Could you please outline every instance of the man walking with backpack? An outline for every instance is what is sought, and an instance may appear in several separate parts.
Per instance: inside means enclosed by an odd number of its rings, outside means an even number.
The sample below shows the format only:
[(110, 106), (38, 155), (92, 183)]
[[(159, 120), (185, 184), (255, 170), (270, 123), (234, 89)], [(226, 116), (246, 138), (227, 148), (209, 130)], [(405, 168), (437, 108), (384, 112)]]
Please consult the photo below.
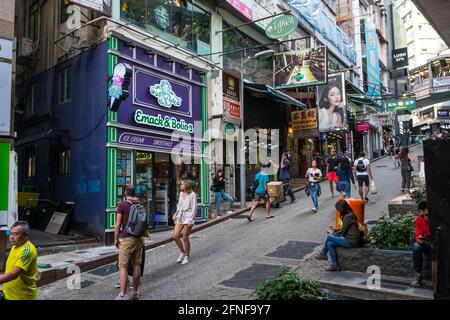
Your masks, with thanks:
[[(135, 190), (135, 186), (126, 186), (125, 191), (126, 201), (119, 204), (117, 211), (117, 215), (114, 234), (115, 238), (115, 245), (119, 250), (119, 256), (118, 260), (120, 283), (120, 292), (115, 300), (127, 300), (126, 292), (128, 276), (128, 265), (131, 258), (134, 264), (133, 277), (133, 294), (132, 299), (137, 301), (140, 297), (139, 292), (139, 285), (141, 274), (141, 265), (143, 241), (143, 236), (148, 228), (148, 217), (145, 208), (136, 196)], [(119, 232), (122, 238), (119, 241)]]
[[(367, 202), (369, 201), (368, 196), (370, 188), (370, 179), (373, 179), (370, 165), (370, 161), (366, 158), (364, 152), (362, 152), (359, 158), (355, 160), (354, 165), (354, 171), (356, 178), (358, 182), (360, 196), (363, 201)], [(365, 193), (363, 196), (363, 186), (365, 183)]]

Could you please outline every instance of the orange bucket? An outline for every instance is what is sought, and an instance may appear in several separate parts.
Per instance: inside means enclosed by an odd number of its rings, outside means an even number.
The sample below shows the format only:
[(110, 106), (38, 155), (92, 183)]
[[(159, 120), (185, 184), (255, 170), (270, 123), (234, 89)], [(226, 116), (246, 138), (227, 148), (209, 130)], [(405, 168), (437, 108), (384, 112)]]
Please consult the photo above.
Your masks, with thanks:
[[(345, 199), (355, 214), (360, 225), (364, 225), (364, 214), (365, 204), (363, 200), (359, 199), (349, 199), (345, 198)], [(336, 211), (336, 224), (335, 228), (337, 229), (341, 228), (342, 224), (342, 219), (341, 221), (340, 215), (338, 211)]]

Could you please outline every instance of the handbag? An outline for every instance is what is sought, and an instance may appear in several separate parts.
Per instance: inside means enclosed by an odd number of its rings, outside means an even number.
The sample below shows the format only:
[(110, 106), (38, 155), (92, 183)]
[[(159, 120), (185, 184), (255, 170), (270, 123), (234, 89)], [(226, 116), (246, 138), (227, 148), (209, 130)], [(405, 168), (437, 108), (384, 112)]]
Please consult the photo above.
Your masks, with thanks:
[(212, 192), (216, 192), (217, 191), (215, 186), (213, 185), (211, 185), (210, 190)]
[(372, 194), (376, 194), (377, 192), (377, 190), (376, 185), (374, 180), (371, 180), (370, 183), (370, 191)]
[(176, 222), (178, 219), (180, 215), (180, 211), (178, 209), (172, 216), (173, 221)]
[(309, 198), (310, 195), (310, 188), (309, 190), (310, 186), (310, 183), (308, 183), (305, 188), (305, 192)]
[(408, 160), (407, 165), (407, 170), (411, 172), (414, 171), (414, 167), (412, 165), (410, 160)]

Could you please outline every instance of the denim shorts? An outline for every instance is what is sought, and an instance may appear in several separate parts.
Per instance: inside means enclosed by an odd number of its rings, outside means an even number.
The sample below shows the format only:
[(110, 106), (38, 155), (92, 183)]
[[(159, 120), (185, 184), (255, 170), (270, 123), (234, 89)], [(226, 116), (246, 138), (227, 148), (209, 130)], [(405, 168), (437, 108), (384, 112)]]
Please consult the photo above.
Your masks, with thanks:
[(260, 200), (268, 198), (268, 194), (266, 193), (255, 193), (255, 199), (256, 201), (260, 201)]

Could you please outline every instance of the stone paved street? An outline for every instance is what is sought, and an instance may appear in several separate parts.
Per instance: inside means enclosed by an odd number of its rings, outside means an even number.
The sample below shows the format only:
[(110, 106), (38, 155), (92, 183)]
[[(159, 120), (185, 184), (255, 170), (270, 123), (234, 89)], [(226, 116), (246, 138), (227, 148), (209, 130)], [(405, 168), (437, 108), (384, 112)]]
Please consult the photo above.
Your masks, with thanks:
[[(265, 256), (291, 241), (313, 242), (317, 244), (316, 251), (325, 238), (327, 225), (334, 224), (335, 216), (334, 204), (337, 199), (332, 199), (327, 182), (322, 184), (322, 195), (319, 200), (320, 206), (318, 213), (313, 214), (309, 209), (312, 205), (310, 200), (303, 191), (296, 194), (298, 201), (291, 205), (284, 205), (279, 209), (273, 209), (274, 219), (264, 220), (263, 208), (259, 208), (254, 215), (254, 221), (250, 223), (245, 219), (245, 214), (206, 229), (192, 235), (192, 244), (191, 263), (183, 266), (174, 262), (178, 256), (178, 250), (173, 242), (147, 251), (145, 273), (141, 290), (142, 299), (250, 299), (253, 290), (226, 286), (221, 282), (231, 279), (235, 274), (248, 268), (254, 264), (275, 265), (280, 266), (284, 264), (296, 267), (300, 275), (318, 279), (326, 264), (308, 258), (313, 254), (310, 250), (302, 259), (291, 259)], [(118, 283), (118, 273), (114, 272), (106, 276), (99, 276), (84, 272), (81, 276), (82, 285), (87, 286), (78, 290), (69, 290), (65, 279), (40, 288), (39, 299), (114, 299), (118, 292), (114, 285)], [(400, 170), (393, 168), (392, 160), (385, 158), (373, 163), (374, 178), (377, 184), (378, 194), (369, 196), (371, 201), (366, 205), (366, 219), (376, 219), (387, 212), (388, 202), (401, 195), (400, 188)], [(421, 146), (413, 149), (415, 157), (423, 152)], [(356, 197), (357, 191), (352, 188), (352, 195)], [(112, 270), (116, 271), (115, 266), (111, 265)], [(419, 167), (416, 161), (414, 167)]]

